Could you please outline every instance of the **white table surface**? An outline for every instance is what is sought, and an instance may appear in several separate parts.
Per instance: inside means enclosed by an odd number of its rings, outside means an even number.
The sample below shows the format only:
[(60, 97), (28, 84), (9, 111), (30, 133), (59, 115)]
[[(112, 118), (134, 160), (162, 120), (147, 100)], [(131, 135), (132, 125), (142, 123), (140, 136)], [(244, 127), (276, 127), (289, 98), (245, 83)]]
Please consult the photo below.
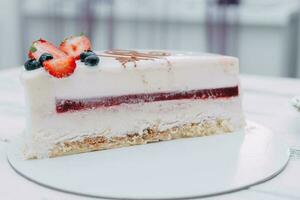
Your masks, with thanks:
[[(288, 143), (292, 151), (291, 159), (285, 170), (280, 174), (271, 180), (244, 190), (223, 195), (207, 198), (204, 199), (231, 200), (240, 200), (257, 199), (259, 200), (300, 199), (300, 114), (290, 104), (290, 99), (296, 95), (300, 95), (300, 79), (275, 78), (245, 75), (241, 75), (241, 80), (244, 93), (243, 100), (244, 109), (247, 119), (253, 120), (273, 129), (280, 137)], [(16, 137), (25, 126), (24, 107), (24, 100), (22, 87), (19, 79), (21, 68), (14, 68), (0, 71), (0, 171), (0, 199), (7, 200), (13, 199), (48, 200), (64, 200), (95, 199), (60, 192), (45, 188), (29, 181), (15, 173), (9, 165), (6, 159), (6, 147), (8, 143)]]

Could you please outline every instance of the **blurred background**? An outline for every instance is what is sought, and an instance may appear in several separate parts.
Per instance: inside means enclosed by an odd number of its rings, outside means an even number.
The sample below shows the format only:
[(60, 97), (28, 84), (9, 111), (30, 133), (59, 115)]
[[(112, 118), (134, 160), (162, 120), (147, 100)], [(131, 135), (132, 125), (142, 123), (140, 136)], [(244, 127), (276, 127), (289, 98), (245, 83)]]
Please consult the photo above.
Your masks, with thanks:
[(0, 21), (1, 25), (0, 38), (0, 70), (6, 68), (22, 65), (26, 59), (27, 53), (31, 42), (40, 38), (48, 40), (58, 45), (63, 38), (70, 35), (77, 35), (83, 32), (91, 38), (94, 49), (110, 49), (114, 48), (131, 49), (167, 49), (208, 52), (225, 54), (239, 57), (241, 73), (273, 76), (294, 77), (300, 77), (299, 18), (299, 0), (10, 0), (8, 1), (0, 1)]

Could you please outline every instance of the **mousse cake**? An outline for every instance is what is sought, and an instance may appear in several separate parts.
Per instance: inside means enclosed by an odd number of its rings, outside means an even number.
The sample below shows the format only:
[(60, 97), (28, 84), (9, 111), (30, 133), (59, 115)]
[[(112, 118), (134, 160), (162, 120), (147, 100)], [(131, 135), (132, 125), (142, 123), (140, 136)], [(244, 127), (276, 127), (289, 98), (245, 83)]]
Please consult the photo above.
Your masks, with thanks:
[(25, 158), (44, 158), (135, 145), (181, 138), (203, 136), (233, 132), (243, 128), (245, 124), (241, 104), (240, 89), (238, 75), (239, 67), (237, 58), (227, 56), (184, 52), (160, 51), (113, 50), (103, 51), (92, 51), (91, 43), (85, 35), (68, 37), (57, 47), (45, 40), (41, 39), (33, 42), (29, 52), (29, 60), (25, 63), (21, 78), (25, 91), (27, 110), (27, 126), (25, 132), (25, 147), (24, 152)]

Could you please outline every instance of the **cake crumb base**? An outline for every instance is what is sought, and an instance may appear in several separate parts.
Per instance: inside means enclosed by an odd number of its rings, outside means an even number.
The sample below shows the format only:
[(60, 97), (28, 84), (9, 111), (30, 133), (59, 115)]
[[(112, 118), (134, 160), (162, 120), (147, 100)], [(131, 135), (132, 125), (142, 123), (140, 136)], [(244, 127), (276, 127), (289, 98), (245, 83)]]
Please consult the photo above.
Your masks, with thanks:
[(175, 127), (162, 131), (158, 131), (156, 127), (149, 128), (144, 130), (142, 134), (132, 133), (122, 136), (107, 137), (102, 135), (96, 136), (92, 136), (84, 137), (83, 139), (74, 141), (70, 140), (61, 142), (55, 145), (48, 153), (48, 157), (54, 157), (87, 152), (101, 150), (117, 148), (136, 145), (162, 141), (166, 141), (174, 139), (205, 136), (223, 133), (228, 133), (233, 131), (231, 124), (228, 120), (218, 120), (205, 121), (200, 123), (192, 123), (184, 125), (179, 127)]

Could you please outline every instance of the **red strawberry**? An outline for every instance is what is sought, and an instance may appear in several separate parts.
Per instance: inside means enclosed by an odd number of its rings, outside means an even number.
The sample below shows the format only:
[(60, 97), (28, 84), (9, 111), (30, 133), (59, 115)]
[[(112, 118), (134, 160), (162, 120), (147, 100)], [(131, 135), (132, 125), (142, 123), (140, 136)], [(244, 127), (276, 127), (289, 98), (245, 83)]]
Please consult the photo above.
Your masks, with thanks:
[(59, 48), (68, 55), (73, 57), (73, 58), (77, 60), (80, 59), (80, 54), (84, 52), (84, 51), (91, 50), (91, 43), (89, 39), (86, 36), (82, 35), (80, 36), (72, 36), (68, 38), (67, 38), (61, 43)]
[(67, 57), (65, 57), (48, 60), (43, 62), (44, 69), (50, 74), (55, 77), (60, 78), (66, 77), (71, 75), (74, 71), (76, 67), (75, 59), (73, 57), (69, 56)]
[(48, 53), (52, 55), (54, 59), (55, 58), (59, 58), (68, 56), (64, 53), (64, 52), (60, 50), (52, 44), (49, 42), (43, 39), (39, 39), (39, 40), (33, 42), (28, 54), (29, 58), (38, 60), (40, 56), (44, 53)]

